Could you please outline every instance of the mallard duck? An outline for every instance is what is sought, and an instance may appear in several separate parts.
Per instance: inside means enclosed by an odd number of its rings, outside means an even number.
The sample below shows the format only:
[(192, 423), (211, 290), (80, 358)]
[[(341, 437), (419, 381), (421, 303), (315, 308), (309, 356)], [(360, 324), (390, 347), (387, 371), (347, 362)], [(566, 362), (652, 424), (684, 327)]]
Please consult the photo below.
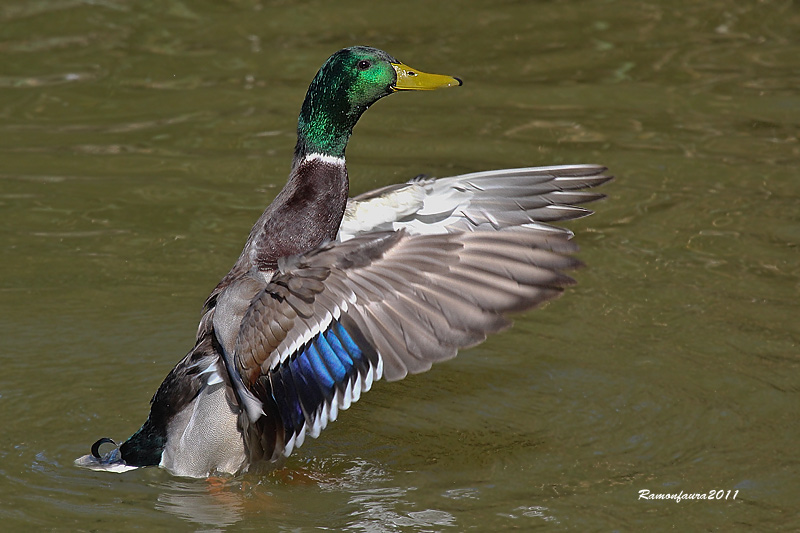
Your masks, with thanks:
[[(601, 194), (585, 190), (610, 180), (602, 166), (581, 165), (495, 170), (438, 179), (421, 177), (349, 199), (345, 149), (358, 118), (376, 101), (395, 92), (460, 86), (461, 79), (422, 72), (403, 64), (382, 50), (358, 46), (337, 51), (325, 62), (311, 83), (299, 114), (297, 141), (289, 181), (256, 222), (236, 263), (207, 299), (193, 348), (166, 377), (151, 400), (150, 414), (142, 427), (120, 445), (104, 437), (76, 464), (98, 470), (121, 471), (157, 464), (176, 475), (194, 477), (245, 472), (256, 464), (275, 465), (320, 432), (380, 379), (391, 381), (428, 370), (433, 363), (453, 358), (460, 348), (473, 346), (510, 325), (507, 314), (526, 310), (559, 295), (573, 280), (561, 271), (578, 266), (571, 232), (548, 223), (584, 216), (591, 212), (575, 205), (602, 198)], [(100, 446), (112, 442), (111, 450), (101, 455)]]

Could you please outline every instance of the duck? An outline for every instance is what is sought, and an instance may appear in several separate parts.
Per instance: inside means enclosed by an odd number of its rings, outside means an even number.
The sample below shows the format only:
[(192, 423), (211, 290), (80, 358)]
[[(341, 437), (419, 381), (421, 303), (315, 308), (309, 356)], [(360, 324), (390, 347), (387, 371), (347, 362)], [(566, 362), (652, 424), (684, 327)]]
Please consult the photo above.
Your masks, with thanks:
[(394, 381), (423, 372), (511, 325), (509, 314), (526, 311), (560, 295), (574, 280), (563, 272), (579, 266), (572, 231), (552, 224), (592, 213), (580, 205), (604, 197), (592, 189), (611, 179), (602, 165), (584, 164), (483, 171), (436, 179), (422, 176), (350, 198), (345, 150), (358, 119), (376, 101), (399, 92), (431, 90), (462, 86), (461, 78), (422, 72), (373, 47), (355, 46), (337, 51), (324, 63), (311, 82), (299, 114), (295, 152), (287, 183), (255, 223), (237, 261), (206, 299), (193, 346), (168, 374), (151, 399), (149, 415), (141, 427), (120, 445), (106, 436), (92, 445), (90, 454), (76, 459), (77, 466), (116, 473), (156, 465), (177, 476), (200, 478), (276, 468), (308, 438), (315, 438), (379, 380)]

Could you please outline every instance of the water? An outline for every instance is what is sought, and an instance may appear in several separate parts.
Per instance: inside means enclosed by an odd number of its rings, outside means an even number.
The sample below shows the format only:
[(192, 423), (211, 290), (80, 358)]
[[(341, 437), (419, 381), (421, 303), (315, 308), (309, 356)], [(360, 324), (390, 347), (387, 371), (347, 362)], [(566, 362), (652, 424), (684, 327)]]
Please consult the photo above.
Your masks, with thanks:
[[(377, 6), (358, 3), (7, 0), (0, 8), (0, 250), (0, 332), (4, 346), (0, 379), (0, 516), (5, 530), (269, 530), (438, 531), (529, 529), (613, 530), (798, 530), (798, 392), (800, 189), (797, 177), (800, 68), (799, 14), (793, 2), (740, 1), (642, 3), (626, 1), (464, 3), (454, 14), (446, 3), (411, 1)], [(427, 373), (398, 383), (380, 383), (315, 441), (307, 442), (281, 472), (212, 481), (183, 480), (154, 468), (116, 475), (79, 470), (71, 464), (98, 436), (126, 437), (143, 422), (150, 397), (173, 364), (190, 348), (203, 299), (236, 258), (253, 221), (284, 182), (293, 146), (296, 115), (308, 83), (323, 60), (336, 49), (353, 44), (378, 45), (416, 68), (462, 76), (466, 84), (457, 90), (394, 96), (378, 103), (359, 123), (347, 154), (354, 194), (422, 173), (439, 175), (504, 167), (589, 162), (607, 164), (617, 176), (593, 217), (571, 223), (587, 267), (575, 274), (580, 284), (547, 308), (517, 317), (515, 328)], [(643, 489), (656, 493), (738, 491), (726, 501), (648, 501), (637, 499)]]

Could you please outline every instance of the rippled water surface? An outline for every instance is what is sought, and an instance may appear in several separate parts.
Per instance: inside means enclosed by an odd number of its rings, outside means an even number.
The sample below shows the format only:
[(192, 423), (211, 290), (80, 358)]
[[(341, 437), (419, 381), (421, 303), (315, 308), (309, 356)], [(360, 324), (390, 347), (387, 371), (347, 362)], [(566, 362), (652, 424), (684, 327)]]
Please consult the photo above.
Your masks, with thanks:
[[(0, 7), (0, 329), (3, 347), (0, 381), (0, 518), (3, 530), (265, 530), (442, 531), (522, 529), (618, 530), (800, 530), (798, 473), (800, 230), (800, 39), (800, 10), (791, 1), (708, 1), (463, 2), (453, 13), (451, 4), (412, 0), (392, 3), (264, 1), (5, 0)], [(83, 471), (72, 464), (101, 435), (124, 439), (144, 421), (152, 392), (193, 341), (201, 303), (237, 256), (251, 225), (284, 182), (292, 152), (297, 113), (309, 80), (331, 52), (353, 44), (377, 45), (417, 68), (463, 76), (466, 85), (456, 90), (393, 96), (372, 107), (355, 130), (347, 156), (355, 193), (424, 173), (440, 175), (505, 167), (589, 162), (607, 164), (617, 177), (593, 216), (571, 223), (586, 266), (564, 298), (517, 318), (515, 328), (431, 371), (398, 383), (380, 383), (317, 439), (306, 443), (278, 473), (208, 481), (184, 480), (152, 468), (119, 475)], [(732, 491), (727, 501), (650, 501), (638, 499), (640, 490), (662, 493)]]

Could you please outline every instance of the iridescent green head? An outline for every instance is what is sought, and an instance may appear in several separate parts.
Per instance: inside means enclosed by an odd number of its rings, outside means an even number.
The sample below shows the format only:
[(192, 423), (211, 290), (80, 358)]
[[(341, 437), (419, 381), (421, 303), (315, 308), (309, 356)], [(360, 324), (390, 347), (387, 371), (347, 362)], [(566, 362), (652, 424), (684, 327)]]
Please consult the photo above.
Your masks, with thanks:
[(358, 46), (339, 50), (329, 58), (321, 68), (310, 85), (300, 114), (298, 126), (298, 140), (295, 152), (296, 159), (310, 153), (316, 153), (343, 158), (347, 142), (354, 126), (365, 110), (377, 100), (394, 92), (404, 90), (427, 90), (461, 85), (461, 80), (448, 76), (424, 73), (404, 65), (385, 52), (374, 48)]

